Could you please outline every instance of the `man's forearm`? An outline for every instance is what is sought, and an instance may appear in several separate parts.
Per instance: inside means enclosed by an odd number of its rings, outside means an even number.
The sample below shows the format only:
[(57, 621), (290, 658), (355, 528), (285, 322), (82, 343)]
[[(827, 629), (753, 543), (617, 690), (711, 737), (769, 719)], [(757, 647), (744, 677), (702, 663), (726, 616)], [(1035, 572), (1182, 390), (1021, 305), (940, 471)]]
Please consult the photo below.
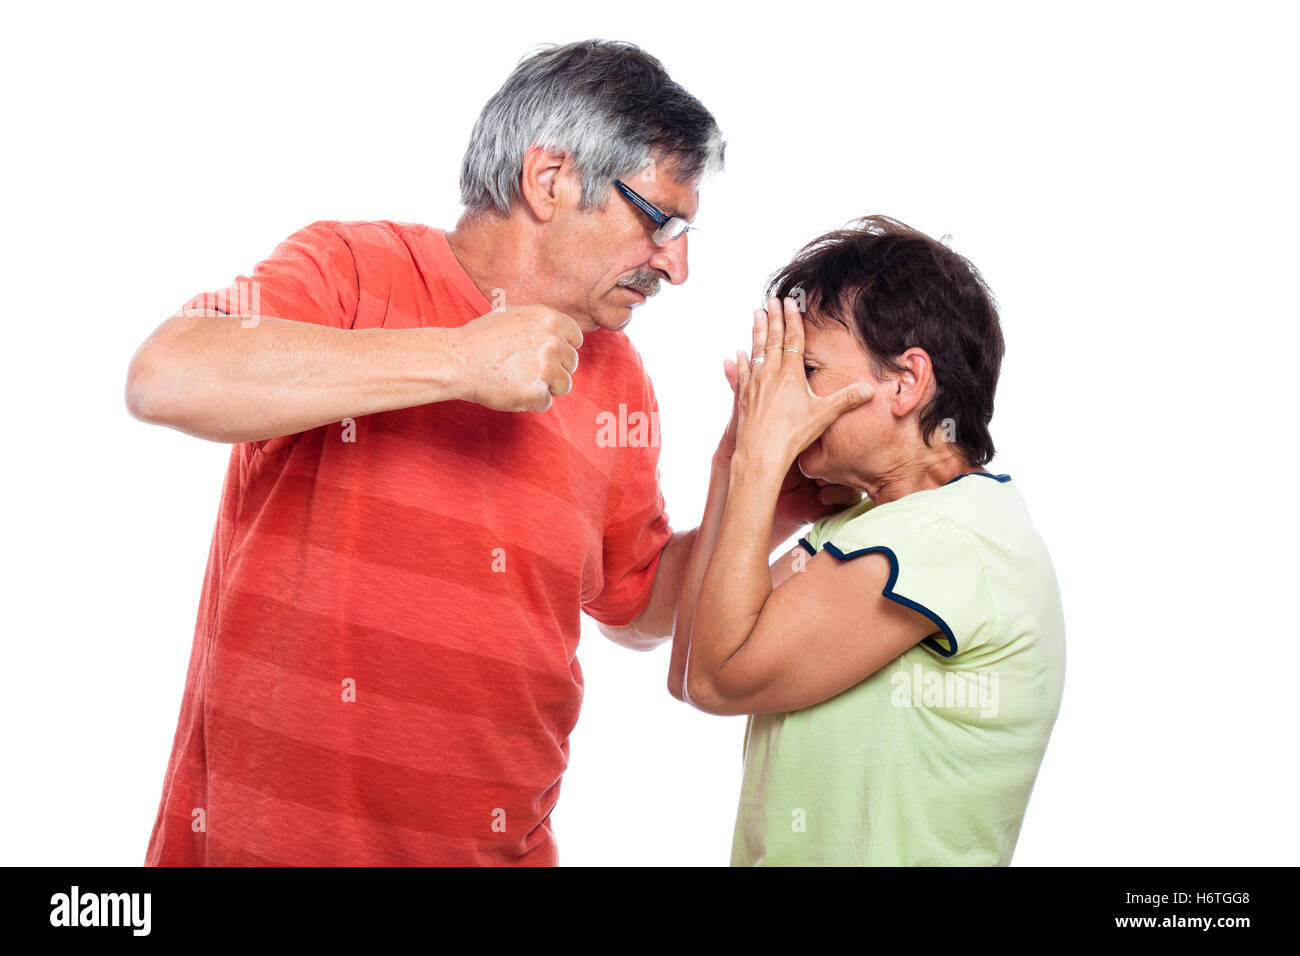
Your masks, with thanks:
[(138, 349), (128, 373), (127, 404), (134, 417), (213, 441), (236, 443), (289, 435), (349, 418), (461, 397), (463, 362), (456, 349), (455, 328), (341, 330), (310, 323), (263, 316), (247, 317), (210, 312), (177, 314), (167, 321)]

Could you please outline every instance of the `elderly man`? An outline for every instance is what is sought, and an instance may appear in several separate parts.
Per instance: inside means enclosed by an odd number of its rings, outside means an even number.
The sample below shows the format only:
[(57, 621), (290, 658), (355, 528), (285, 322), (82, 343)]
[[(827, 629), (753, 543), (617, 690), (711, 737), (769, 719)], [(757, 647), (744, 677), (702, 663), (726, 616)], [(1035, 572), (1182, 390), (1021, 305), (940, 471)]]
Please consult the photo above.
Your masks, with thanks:
[[(479, 116), (460, 177), (465, 213), (452, 232), (402, 222), (316, 222), (294, 234), (231, 287), (193, 297), (143, 344), (130, 366), (126, 403), (134, 417), (233, 446), (202, 593), (186, 689), (146, 864), (556, 864), (557, 846), (549, 824), (584, 691), (577, 651), (581, 611), (596, 619), (606, 636), (634, 649), (651, 649), (671, 635), (677, 594), (696, 531), (672, 533), (658, 483), (657, 403), (638, 353), (620, 330), (661, 281), (687, 280), (687, 226), (697, 212), (699, 181), (723, 162), (723, 144), (714, 117), (651, 57), (631, 44), (589, 41), (545, 50), (521, 62)], [(772, 536), (778, 541), (835, 506), (819, 507), (815, 487), (793, 474)]]

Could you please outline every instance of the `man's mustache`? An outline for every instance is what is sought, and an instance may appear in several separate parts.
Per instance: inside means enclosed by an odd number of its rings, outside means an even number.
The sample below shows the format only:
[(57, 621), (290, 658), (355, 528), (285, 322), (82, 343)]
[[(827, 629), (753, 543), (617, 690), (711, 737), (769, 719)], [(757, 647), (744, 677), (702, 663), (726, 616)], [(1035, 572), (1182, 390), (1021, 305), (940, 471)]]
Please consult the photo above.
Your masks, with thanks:
[(630, 288), (644, 295), (648, 298), (653, 296), (659, 291), (660, 277), (652, 271), (639, 271), (617, 282), (618, 286)]

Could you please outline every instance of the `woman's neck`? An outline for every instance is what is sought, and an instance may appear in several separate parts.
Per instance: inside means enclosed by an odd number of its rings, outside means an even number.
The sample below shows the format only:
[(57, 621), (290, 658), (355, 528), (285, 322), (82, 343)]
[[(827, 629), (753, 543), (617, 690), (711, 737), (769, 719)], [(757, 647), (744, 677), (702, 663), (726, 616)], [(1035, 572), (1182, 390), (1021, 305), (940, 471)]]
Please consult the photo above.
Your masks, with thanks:
[(878, 473), (863, 476), (862, 486), (870, 499), (878, 505), (898, 499), (908, 494), (940, 487), (961, 475), (973, 472), (988, 472), (984, 467), (974, 467), (961, 455), (949, 454), (941, 457), (909, 460), (893, 465)]

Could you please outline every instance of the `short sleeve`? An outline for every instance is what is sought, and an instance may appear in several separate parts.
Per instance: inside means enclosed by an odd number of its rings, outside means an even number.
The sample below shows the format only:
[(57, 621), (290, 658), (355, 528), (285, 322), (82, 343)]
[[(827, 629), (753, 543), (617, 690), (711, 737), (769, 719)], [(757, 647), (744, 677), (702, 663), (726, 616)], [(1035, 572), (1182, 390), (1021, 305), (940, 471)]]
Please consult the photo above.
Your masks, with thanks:
[(638, 356), (635, 363), (642, 379), (639, 401), (628, 403), (626, 447), (617, 448), (621, 459), (607, 509), (603, 541), (603, 588), (595, 598), (582, 607), (595, 620), (610, 626), (622, 626), (630, 622), (649, 606), (662, 550), (673, 534), (665, 508), (658, 467), (660, 448), (658, 404), (651, 381), (642, 368)]
[(228, 314), (268, 316), (345, 329), (354, 327), (359, 299), (358, 273), (352, 250), (340, 230), (343, 224), (331, 221), (318, 221), (299, 230), (275, 247), (270, 256), (256, 264), (250, 276), (240, 275), (228, 287), (195, 295), (178, 310), (213, 310)]
[(884, 554), (892, 567), (883, 595), (922, 614), (935, 623), (937, 631), (921, 643), (941, 657), (951, 658), (986, 645), (996, 632), (996, 622), (984, 565), (967, 532), (948, 515), (939, 510), (902, 499), (876, 507), (846, 521), (823, 537), (820, 547), (842, 562), (873, 553)]
[(825, 517), (815, 522), (807, 534), (799, 539), (798, 544), (811, 554), (815, 555), (821, 547), (826, 521)]

